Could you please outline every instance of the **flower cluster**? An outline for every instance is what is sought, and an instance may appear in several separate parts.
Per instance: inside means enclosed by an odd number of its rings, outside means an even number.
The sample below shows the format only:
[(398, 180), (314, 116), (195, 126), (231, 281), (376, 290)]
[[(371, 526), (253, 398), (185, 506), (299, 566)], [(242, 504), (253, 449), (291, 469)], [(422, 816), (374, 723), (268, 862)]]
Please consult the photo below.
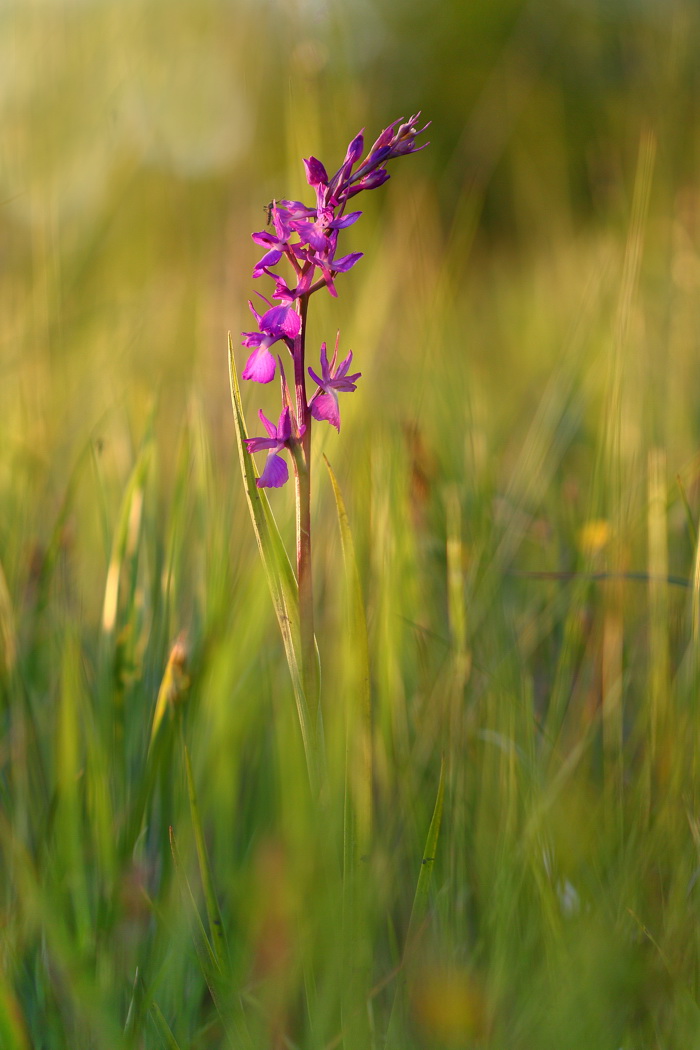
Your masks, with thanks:
[[(339, 431), (340, 423), (338, 392), (354, 392), (360, 373), (348, 374), (352, 359), (351, 352), (338, 364), (338, 340), (330, 364), (324, 342), (320, 356), (320, 375), (309, 367), (308, 372), (318, 389), (307, 401), (305, 361), (305, 319), (309, 296), (325, 287), (332, 296), (336, 296), (335, 277), (350, 270), (362, 256), (360, 252), (338, 255), (339, 232), (355, 223), (362, 212), (345, 210), (350, 200), (362, 191), (376, 188), (388, 180), (387, 161), (425, 148), (415, 140), (427, 127), (418, 128), (419, 113), (405, 122), (395, 121), (382, 132), (364, 159), (360, 160), (364, 147), (363, 133), (357, 134), (348, 147), (343, 163), (330, 179), (323, 164), (313, 156), (304, 161), (307, 182), (315, 194), (315, 207), (291, 200), (272, 201), (268, 214), (273, 228), (254, 233), (252, 240), (266, 250), (253, 269), (254, 279), (265, 275), (274, 281), (273, 302), (261, 296), (266, 308), (262, 314), (249, 302), (258, 330), (243, 333), (242, 345), (252, 350), (242, 374), (244, 379), (267, 383), (274, 379), (278, 364), (282, 375), (283, 410), (277, 427), (259, 413), (269, 437), (247, 439), (249, 452), (269, 450), (265, 468), (257, 483), (259, 487), (279, 487), (288, 480), (288, 467), (278, 453), (308, 440), (311, 417), (327, 421)], [(293, 406), (284, 377), (282, 359), (271, 351), (279, 342), (285, 346), (292, 357), (296, 398)], [(291, 277), (278, 274), (277, 267), (285, 260), (291, 270)]]

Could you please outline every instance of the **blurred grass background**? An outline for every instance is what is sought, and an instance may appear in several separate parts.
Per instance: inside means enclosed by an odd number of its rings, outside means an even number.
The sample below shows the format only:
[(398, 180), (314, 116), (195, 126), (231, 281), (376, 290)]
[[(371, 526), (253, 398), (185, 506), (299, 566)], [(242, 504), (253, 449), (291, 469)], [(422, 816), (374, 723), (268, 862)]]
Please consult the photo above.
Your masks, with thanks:
[[(350, 0), (9, 0), (0, 11), (0, 987), (0, 1044), (3, 1048), (382, 1047), (398, 987), (393, 1046), (404, 1048), (700, 1047), (697, 570), (700, 332), (700, 10), (692, 0)], [(367, 254), (331, 299), (312, 300), (311, 346), (340, 332), (364, 377), (345, 403), (341, 436), (316, 427), (315, 569), (330, 782), (322, 820), (308, 797), (288, 675), (240, 484), (226, 373), (226, 333), (248, 328), (256, 231), (271, 197), (306, 197), (301, 156), (318, 155), (332, 171), (360, 126), (371, 140), (390, 121), (420, 109), (432, 123), (427, 151), (393, 164), (391, 182), (362, 202), (366, 212), (344, 243)], [(340, 542), (321, 450), (331, 459), (348, 503), (367, 606), (371, 650), (376, 811), (367, 896), (357, 931), (370, 961), (357, 1012), (368, 1019), (362, 1036), (341, 1009), (344, 958), (341, 871), (347, 649)], [(222, 985), (209, 990), (196, 915), (205, 909), (184, 770), (186, 740), (229, 952)], [(416, 944), (405, 939), (444, 754), (446, 798), (427, 917)], [(178, 711), (157, 749), (148, 745), (163, 678)], [(244, 389), (251, 430), (258, 406), (276, 419), (277, 391)], [(272, 494), (283, 532), (292, 537), (292, 493)], [(187, 668), (167, 659), (179, 633), (186, 632)], [(172, 825), (180, 861), (174, 865), (167, 831)]]

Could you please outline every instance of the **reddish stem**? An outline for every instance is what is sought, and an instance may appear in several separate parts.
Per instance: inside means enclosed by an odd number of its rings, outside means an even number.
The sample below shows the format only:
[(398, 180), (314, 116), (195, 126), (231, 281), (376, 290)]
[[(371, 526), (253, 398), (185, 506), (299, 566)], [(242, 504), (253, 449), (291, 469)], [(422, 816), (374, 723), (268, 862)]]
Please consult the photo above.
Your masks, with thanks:
[(310, 504), (311, 500), (311, 467), (310, 454), (312, 418), (306, 396), (305, 371), (305, 341), (308, 294), (298, 299), (298, 308), (301, 324), (294, 348), (294, 376), (296, 396), (296, 415), (300, 427), (305, 427), (300, 443), (300, 454), (294, 455), (296, 512), (297, 580), (298, 586), (303, 683), (308, 705), (314, 719), (314, 731), (319, 699), (319, 686), (314, 627), (312, 572)]

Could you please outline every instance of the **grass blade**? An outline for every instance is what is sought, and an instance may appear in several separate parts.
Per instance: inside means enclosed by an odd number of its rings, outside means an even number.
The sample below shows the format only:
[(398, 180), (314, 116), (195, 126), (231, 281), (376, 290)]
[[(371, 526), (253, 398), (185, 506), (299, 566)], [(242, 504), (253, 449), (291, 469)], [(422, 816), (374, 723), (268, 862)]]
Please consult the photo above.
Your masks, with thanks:
[(151, 1014), (157, 1029), (163, 1040), (166, 1047), (170, 1050), (181, 1050), (180, 1046), (173, 1034), (171, 1029), (157, 1003), (154, 1000), (151, 1005)]
[(191, 815), (204, 896), (211, 941), (220, 971), (227, 970), (228, 953), (221, 912), (215, 891), (202, 826), (189, 753), (182, 730), (182, 720), (180, 719), (180, 727)]
[(348, 625), (345, 648), (348, 659), (345, 677), (346, 746), (345, 765), (343, 912), (345, 963), (343, 1018), (344, 1033), (348, 1047), (372, 1045), (365, 1006), (370, 984), (370, 936), (367, 930), (367, 863), (371, 848), (372, 812), (372, 739), (369, 655), (365, 609), (350, 524), (341, 491), (328, 459), (324, 456), (334, 493), (341, 536), (348, 610)]
[(29, 1044), (18, 1004), (9, 988), (3, 982), (0, 986), (0, 1045), (7, 1050), (29, 1050)]
[(0, 672), (4, 669), (8, 676), (14, 667), (18, 650), (15, 620), (12, 603), (2, 563), (0, 563)]
[(123, 569), (127, 561), (131, 563), (130, 604), (133, 600), (135, 564), (138, 554), (138, 533), (141, 526), (145, 484), (151, 457), (153, 438), (152, 430), (149, 426), (130, 476), (122, 499), (117, 527), (115, 531), (105, 587), (102, 612), (102, 625), (104, 634), (110, 639), (114, 637), (118, 611), (120, 583)]
[(372, 822), (372, 736), (369, 656), (365, 609), (349, 519), (337, 480), (328, 460), (324, 455), (334, 494), (340, 530), (348, 605), (348, 619), (347, 652), (352, 654), (349, 669), (347, 717), (347, 765), (354, 815), (354, 831), (351, 851), (355, 859), (367, 853), (370, 845)]
[(443, 758), (441, 764), (438, 788), (434, 809), (424, 849), (418, 881), (411, 914), (407, 939), (409, 949), (423, 922), (427, 911), (429, 889), (430, 885), (440, 831), (443, 811), (445, 780), (445, 763)]
[(320, 729), (311, 716), (303, 686), (300, 655), (300, 631), (298, 593), (295, 576), (266, 495), (257, 488), (254, 464), (245, 444), (247, 435), (234, 359), (232, 339), (229, 332), (229, 372), (232, 403), (241, 470), (250, 514), (282, 637), (292, 682), (312, 789), (317, 792), (320, 782), (320, 752), (319, 745)]
[(195, 949), (203, 975), (208, 986), (214, 1003), (219, 1007), (218, 983), (217, 979), (220, 975), (220, 969), (217, 957), (203, 925), (197, 904), (190, 884), (181, 862), (173, 827), (169, 829), (170, 844), (175, 870), (184, 904), (190, 916)]
[(242, 1050), (253, 1050), (248, 1032), (244, 1015), (238, 999), (232, 992), (230, 981), (226, 978), (215, 948), (206, 933), (192, 889), (182, 864), (179, 854), (173, 828), (169, 829), (171, 851), (182, 897), (191, 919), (192, 938), (202, 973), (218, 1015), (227, 1034), (228, 1044)]
[(405, 1005), (406, 981), (406, 964), (413, 949), (426, 915), (431, 877), (436, 854), (442, 819), (445, 781), (445, 762), (442, 758), (437, 795), (425, 845), (411, 914), (403, 957), (401, 973), (399, 974), (396, 992), (390, 1018), (385, 1046), (385, 1050), (400, 1050), (399, 1034), (399, 1021)]

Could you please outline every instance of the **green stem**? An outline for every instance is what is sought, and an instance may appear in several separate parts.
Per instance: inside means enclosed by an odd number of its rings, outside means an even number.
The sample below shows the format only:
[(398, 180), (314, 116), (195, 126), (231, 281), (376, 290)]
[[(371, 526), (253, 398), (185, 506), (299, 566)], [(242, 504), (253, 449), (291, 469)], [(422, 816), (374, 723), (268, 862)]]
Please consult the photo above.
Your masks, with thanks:
[(298, 585), (302, 668), (302, 678), (308, 706), (314, 721), (313, 731), (316, 751), (318, 746), (319, 675), (315, 641), (311, 545), (311, 464), (310, 455), (312, 418), (306, 397), (305, 374), (305, 343), (308, 296), (302, 296), (298, 303), (301, 326), (295, 345), (294, 362), (297, 422), (306, 428), (294, 454), (296, 510), (297, 580)]

